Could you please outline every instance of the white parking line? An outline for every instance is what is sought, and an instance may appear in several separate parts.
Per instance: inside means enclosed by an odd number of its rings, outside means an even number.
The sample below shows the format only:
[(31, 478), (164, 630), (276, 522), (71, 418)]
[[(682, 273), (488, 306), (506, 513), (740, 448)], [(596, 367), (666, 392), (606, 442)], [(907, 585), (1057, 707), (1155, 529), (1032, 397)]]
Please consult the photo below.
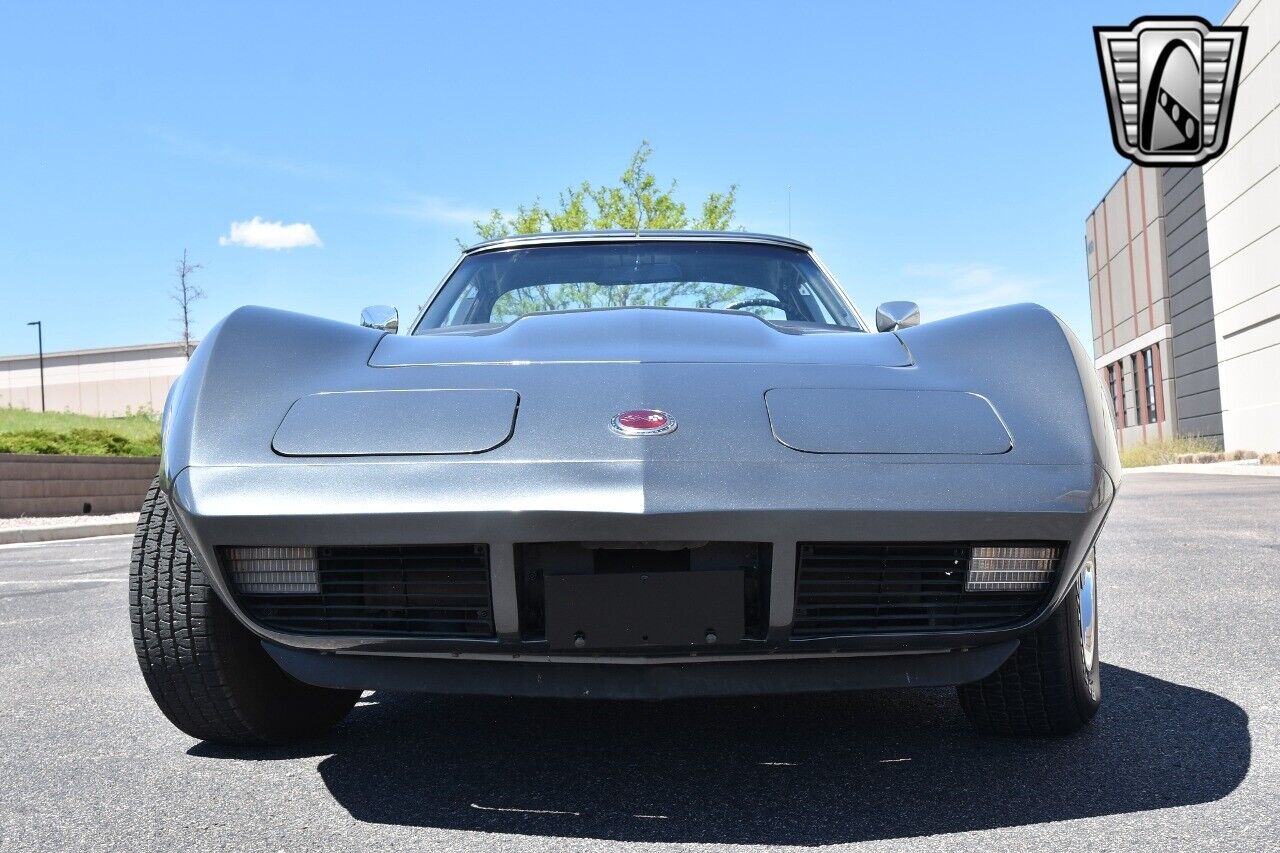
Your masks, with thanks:
[(18, 585), (25, 586), (52, 585), (84, 583), (119, 582), (127, 582), (129, 578), (115, 577), (77, 577), (75, 578), (18, 580), (0, 580), (0, 586), (14, 586)]
[(574, 816), (580, 816), (580, 812), (536, 809), (515, 808), (493, 807), (482, 806), (472, 802), (471, 807), (479, 810), (536, 814), (550, 814)]
[(99, 536), (93, 536), (70, 539), (53, 540), (37, 542), (24, 542), (0, 544), (0, 550), (6, 550), (26, 548), (33, 548), (81, 543), (116, 539), (135, 536), (133, 533), (123, 533), (121, 534), (111, 534)]

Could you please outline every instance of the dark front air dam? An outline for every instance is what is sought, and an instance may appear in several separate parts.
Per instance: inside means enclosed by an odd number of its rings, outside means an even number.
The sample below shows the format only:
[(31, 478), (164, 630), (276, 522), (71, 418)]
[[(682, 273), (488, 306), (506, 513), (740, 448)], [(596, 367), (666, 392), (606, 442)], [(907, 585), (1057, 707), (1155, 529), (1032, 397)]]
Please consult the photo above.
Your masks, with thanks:
[(703, 660), (698, 662), (632, 662), (615, 658), (607, 662), (469, 659), (331, 654), (289, 648), (265, 641), (262, 645), (287, 673), (311, 685), (338, 688), (424, 692), (438, 694), (648, 700), (704, 697), (833, 692), (881, 688), (948, 686), (976, 681), (990, 674), (1015, 651), (1017, 639), (969, 649), (930, 653), (909, 654)]

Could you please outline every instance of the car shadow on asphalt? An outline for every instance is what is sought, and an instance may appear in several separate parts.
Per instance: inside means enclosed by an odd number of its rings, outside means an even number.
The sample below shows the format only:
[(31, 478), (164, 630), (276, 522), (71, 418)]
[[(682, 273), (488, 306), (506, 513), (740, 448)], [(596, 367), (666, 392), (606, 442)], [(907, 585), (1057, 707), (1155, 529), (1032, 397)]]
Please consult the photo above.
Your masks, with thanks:
[(334, 735), (303, 750), (230, 751), (201, 743), (192, 755), (267, 759), (326, 754), (318, 769), (332, 796), (358, 820), (386, 824), (533, 835), (634, 841), (739, 844), (816, 845), (989, 829), (1203, 803), (1223, 798), (1239, 785), (1249, 769), (1251, 752), (1247, 713), (1223, 697), (1108, 664), (1103, 674), (1105, 705), (1089, 729), (1070, 738), (1025, 740), (980, 736), (968, 728), (951, 690), (879, 691), (848, 695), (651, 703), (439, 697), (378, 693), (356, 708)]

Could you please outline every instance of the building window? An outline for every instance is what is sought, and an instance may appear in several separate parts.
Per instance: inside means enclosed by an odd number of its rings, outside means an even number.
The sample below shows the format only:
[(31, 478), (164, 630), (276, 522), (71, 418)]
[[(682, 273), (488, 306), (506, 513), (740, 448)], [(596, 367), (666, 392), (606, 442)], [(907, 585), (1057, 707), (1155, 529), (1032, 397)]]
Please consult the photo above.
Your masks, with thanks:
[(1125, 426), (1132, 426), (1140, 424), (1140, 409), (1138, 395), (1138, 373), (1137, 358), (1135, 353), (1124, 360), (1127, 371), (1127, 381), (1124, 385)]
[(1117, 366), (1113, 364), (1106, 367), (1106, 373), (1108, 386), (1113, 407), (1113, 415), (1115, 419), (1117, 428), (1121, 425), (1120, 419), (1121, 415), (1121, 408), (1118, 402), (1116, 382), (1116, 374)]
[(1154, 361), (1152, 348), (1142, 350), (1146, 391), (1147, 413), (1147, 423), (1155, 423), (1157, 419), (1156, 398), (1156, 391), (1154, 375)]

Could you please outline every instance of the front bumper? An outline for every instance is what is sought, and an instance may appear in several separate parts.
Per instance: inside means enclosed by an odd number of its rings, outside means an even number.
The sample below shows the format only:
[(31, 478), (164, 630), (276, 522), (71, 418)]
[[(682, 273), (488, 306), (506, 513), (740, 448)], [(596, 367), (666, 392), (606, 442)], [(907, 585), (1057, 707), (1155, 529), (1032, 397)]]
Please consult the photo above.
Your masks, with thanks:
[[(208, 568), (214, 586), (233, 613), (261, 638), (286, 648), (433, 657), (543, 654), (546, 648), (521, 640), (514, 550), (517, 543), (578, 540), (611, 541), (695, 540), (768, 542), (773, 551), (766, 638), (747, 648), (718, 650), (718, 654), (948, 651), (1013, 640), (1035, 627), (1061, 602), (1100, 528), (1114, 496), (1114, 484), (1098, 465), (1026, 465), (946, 457), (924, 462), (797, 454), (786, 465), (729, 459), (712, 462), (644, 461), (527, 463), (417, 458), (348, 459), (247, 466), (189, 466), (167, 479), (166, 487), (187, 541)], [(489, 546), (494, 638), (444, 639), (301, 635), (274, 631), (252, 621), (237, 605), (215, 557), (217, 547), (233, 545), (402, 545), (483, 541)], [(792, 639), (798, 542), (812, 541), (996, 541), (1017, 539), (1068, 542), (1054, 589), (1038, 612), (1020, 623), (989, 631)], [(563, 654), (552, 661), (595, 660)]]
[(319, 686), (363, 690), (419, 691), (439, 694), (655, 700), (681, 698), (831, 692), (878, 688), (948, 686), (978, 681), (997, 669), (1016, 649), (1018, 640), (1008, 640), (965, 650), (903, 654), (838, 654), (665, 661), (622, 659), (586, 662), (578, 661), (491, 659), (462, 660), (381, 655), (339, 654), (302, 650), (264, 641), (264, 646), (284, 671), (302, 681)]

